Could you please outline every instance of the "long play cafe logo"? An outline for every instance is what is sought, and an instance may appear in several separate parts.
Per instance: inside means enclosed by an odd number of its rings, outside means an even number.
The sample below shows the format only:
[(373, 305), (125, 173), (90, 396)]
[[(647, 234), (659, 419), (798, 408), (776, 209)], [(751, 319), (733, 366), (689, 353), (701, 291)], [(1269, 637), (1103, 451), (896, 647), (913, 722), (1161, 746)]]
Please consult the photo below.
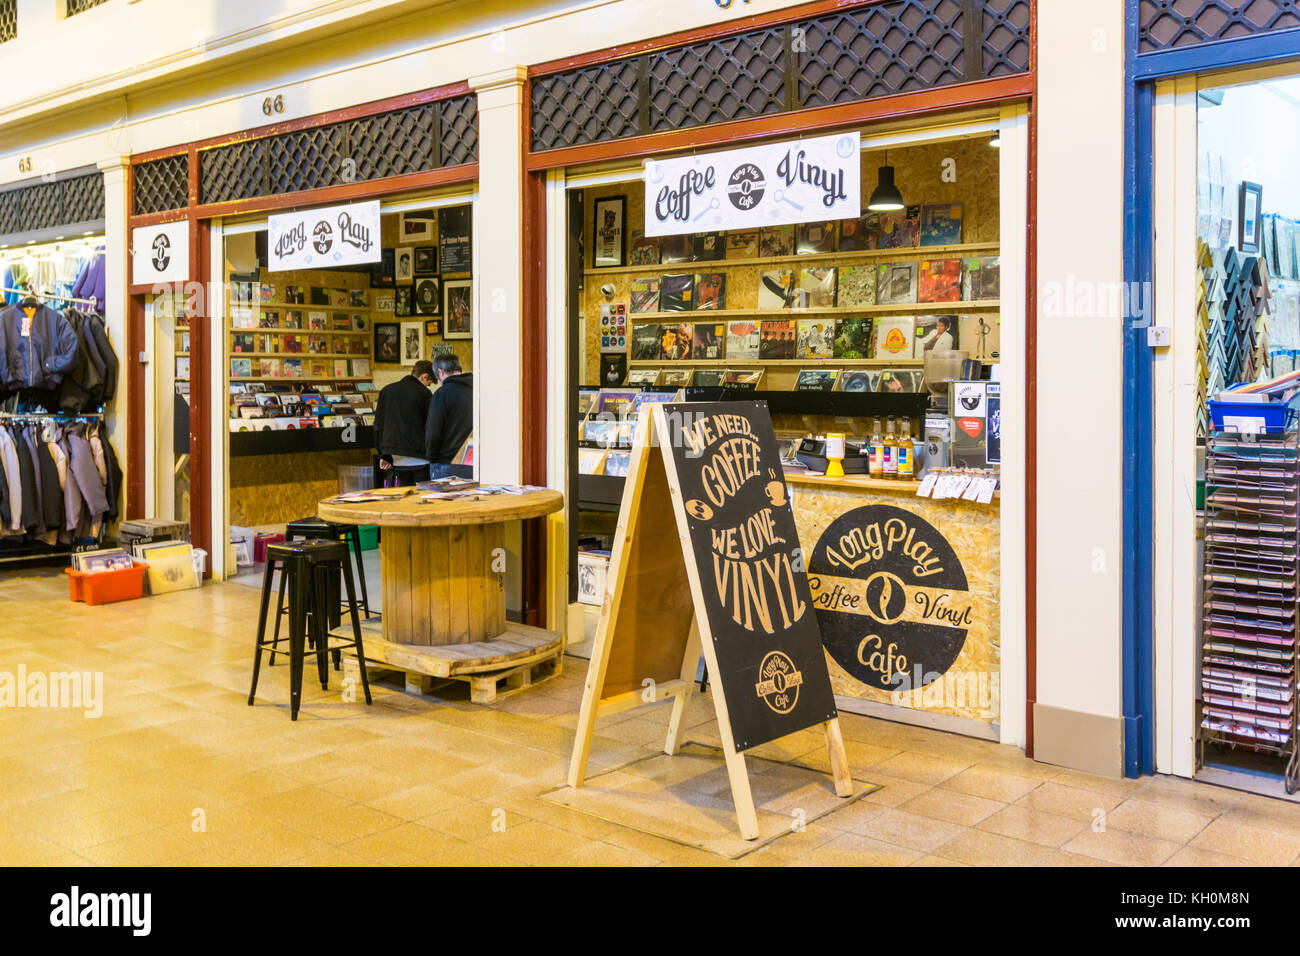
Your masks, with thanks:
[(829, 525), (817, 542), (807, 568), (815, 611), (827, 652), (846, 672), (866, 685), (887, 692), (917, 689), (939, 678), (952, 667), (962, 652), (973, 618), (966, 574), (952, 546), (931, 524), (911, 513), (893, 506), (871, 505), (848, 511)]
[(160, 233), (153, 239), (151, 263), (157, 272), (161, 273), (166, 271), (171, 262), (171, 241), (167, 235)]

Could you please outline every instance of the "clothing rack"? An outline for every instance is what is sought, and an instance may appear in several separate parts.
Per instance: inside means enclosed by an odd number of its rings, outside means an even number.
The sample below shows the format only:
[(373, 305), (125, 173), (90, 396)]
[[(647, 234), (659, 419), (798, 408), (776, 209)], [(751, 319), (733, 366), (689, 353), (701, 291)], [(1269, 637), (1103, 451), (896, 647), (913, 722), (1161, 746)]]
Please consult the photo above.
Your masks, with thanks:
[(99, 308), (98, 300), (74, 298), (50, 293), (35, 293), (30, 290), (6, 287), (0, 287), (0, 293), (7, 293), (46, 299), (50, 299), (82, 305), (94, 308)]
[(72, 423), (101, 421), (105, 416), (105, 412), (61, 413), (31, 412), (0, 412), (0, 422), (6, 421), (19, 420), (34, 422), (67, 422)]

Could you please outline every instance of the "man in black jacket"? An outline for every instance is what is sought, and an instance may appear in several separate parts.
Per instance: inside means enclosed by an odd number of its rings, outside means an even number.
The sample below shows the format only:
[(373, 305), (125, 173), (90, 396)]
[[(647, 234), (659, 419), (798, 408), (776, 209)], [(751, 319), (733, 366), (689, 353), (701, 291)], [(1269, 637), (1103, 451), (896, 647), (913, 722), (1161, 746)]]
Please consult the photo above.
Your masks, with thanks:
[(472, 373), (463, 373), (459, 359), (453, 354), (444, 354), (435, 359), (434, 368), (440, 384), (433, 394), (427, 412), (424, 439), (424, 454), (434, 464), (450, 464), (473, 431), (473, 386)]
[(426, 469), (423, 477), (427, 477), (428, 460), (424, 448), (424, 426), (432, 396), (428, 387), (432, 384), (434, 371), (432, 363), (425, 359), (415, 363), (410, 374), (380, 390), (376, 407), (374, 431), (376, 448), (380, 457), (380, 468), (386, 471), (395, 468), (412, 474), (421, 468)]

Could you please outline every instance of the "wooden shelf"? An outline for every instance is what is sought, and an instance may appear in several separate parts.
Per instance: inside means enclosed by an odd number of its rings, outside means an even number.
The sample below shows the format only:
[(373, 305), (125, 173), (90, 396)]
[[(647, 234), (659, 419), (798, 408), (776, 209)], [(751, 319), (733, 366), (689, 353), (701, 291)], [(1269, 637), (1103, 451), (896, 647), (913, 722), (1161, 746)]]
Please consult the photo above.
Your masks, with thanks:
[(924, 359), (908, 358), (892, 359), (816, 359), (812, 358), (798, 359), (770, 359), (658, 360), (632, 360), (628, 362), (629, 368), (658, 368), (671, 371), (698, 368), (815, 368), (819, 367), (834, 368), (891, 367), (923, 367)]
[(304, 358), (321, 360), (326, 359), (370, 359), (369, 354), (349, 353), (292, 353), (286, 352), (276, 353), (254, 352), (229, 352), (229, 358), (279, 358), (300, 359)]
[(348, 375), (344, 376), (314, 377), (310, 376), (287, 376), (249, 377), (241, 376), (227, 378), (228, 383), (253, 382), (282, 382), (305, 381), (311, 382), (342, 381), (362, 382), (371, 380), (372, 376), (364, 376)]
[(298, 311), (332, 311), (367, 312), (372, 310), (369, 305), (357, 306), (315, 305), (280, 303), (273, 302), (250, 305), (236, 305), (232, 303), (228, 303), (228, 311), (233, 311), (237, 309), (259, 310), (270, 309), (284, 309)]
[(254, 333), (308, 335), (363, 335), (368, 336), (373, 333), (369, 330), (340, 330), (318, 329), (279, 329), (257, 328), (238, 328), (228, 327), (226, 331), (232, 334), (249, 334)]
[(642, 274), (719, 271), (730, 267), (746, 267), (800, 263), (815, 265), (828, 263), (884, 262), (917, 259), (955, 258), (998, 253), (1000, 242), (894, 248), (890, 249), (768, 257), (678, 262), (584, 270), (584, 277), (595, 277), (626, 273)]
[(997, 311), (1001, 309), (1000, 300), (975, 300), (968, 301), (932, 303), (927, 302), (855, 307), (830, 307), (795, 309), (763, 309), (687, 310), (675, 312), (637, 313), (628, 315), (630, 324), (662, 323), (675, 318), (679, 322), (709, 321), (712, 316), (720, 319), (748, 317), (775, 317), (791, 319), (844, 316), (848, 317), (893, 314), (930, 314), (941, 312)]

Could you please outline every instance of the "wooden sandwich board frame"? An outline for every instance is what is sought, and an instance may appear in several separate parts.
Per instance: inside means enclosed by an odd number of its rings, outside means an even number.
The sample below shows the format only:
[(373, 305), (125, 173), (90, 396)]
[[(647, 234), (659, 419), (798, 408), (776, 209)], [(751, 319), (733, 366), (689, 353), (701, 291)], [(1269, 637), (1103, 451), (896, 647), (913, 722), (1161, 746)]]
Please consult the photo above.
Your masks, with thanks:
[[(663, 406), (656, 405), (641, 409), (621, 503), (602, 608), (585, 685), (567, 783), (575, 789), (584, 785), (597, 717), (674, 699), (663, 752), (674, 757), (682, 745), (685, 711), (702, 652), (711, 676), (720, 673), (693, 553), (674, 461), (664, 447), (671, 438)], [(748, 841), (760, 836), (744, 753), (737, 749), (721, 681), (715, 680), (711, 686), (721, 741), (741, 835)], [(853, 786), (837, 715), (823, 722), (836, 795), (851, 797)]]

